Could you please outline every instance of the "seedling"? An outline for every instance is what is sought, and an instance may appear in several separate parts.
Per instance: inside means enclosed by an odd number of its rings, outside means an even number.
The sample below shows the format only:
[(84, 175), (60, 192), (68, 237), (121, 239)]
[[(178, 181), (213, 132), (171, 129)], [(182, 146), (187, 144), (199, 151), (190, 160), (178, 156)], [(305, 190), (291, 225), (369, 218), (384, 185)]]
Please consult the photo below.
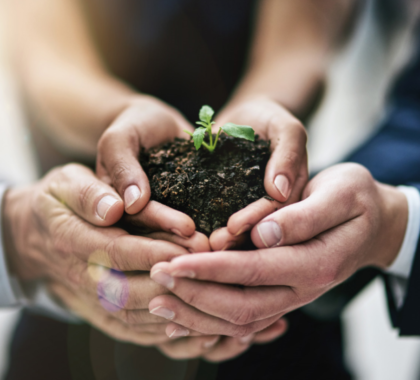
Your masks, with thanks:
[[(201, 126), (195, 129), (194, 133), (184, 130), (187, 133), (193, 138), (195, 148), (198, 150), (202, 145), (212, 153), (216, 147), (220, 134), (223, 130), (228, 135), (233, 137), (242, 138), (251, 141), (255, 141), (255, 134), (252, 127), (244, 125), (237, 125), (233, 123), (228, 123), (220, 127), (214, 140), (212, 134), (212, 125), (216, 123), (212, 119), (215, 111), (210, 106), (203, 106), (199, 113), (199, 119), (201, 120), (195, 123)], [(209, 141), (207, 144), (204, 140), (206, 131), (209, 137)]]

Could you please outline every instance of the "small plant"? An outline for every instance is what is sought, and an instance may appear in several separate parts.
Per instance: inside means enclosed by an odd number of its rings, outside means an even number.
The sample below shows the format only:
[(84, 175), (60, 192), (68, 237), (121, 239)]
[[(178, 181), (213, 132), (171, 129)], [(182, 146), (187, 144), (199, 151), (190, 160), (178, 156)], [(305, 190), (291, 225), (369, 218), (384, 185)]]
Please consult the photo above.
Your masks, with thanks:
[[(255, 141), (255, 134), (252, 127), (244, 125), (237, 125), (233, 123), (228, 123), (219, 128), (215, 139), (213, 139), (212, 130), (212, 125), (216, 123), (212, 119), (215, 111), (209, 106), (203, 106), (199, 113), (199, 119), (201, 120), (195, 123), (201, 126), (192, 133), (186, 130), (183, 131), (187, 133), (193, 138), (195, 148), (198, 150), (202, 145), (207, 148), (212, 153), (216, 147), (222, 129), (227, 135), (234, 137), (241, 138), (251, 141)], [(205, 133), (207, 132), (209, 136), (209, 143), (204, 142)]]

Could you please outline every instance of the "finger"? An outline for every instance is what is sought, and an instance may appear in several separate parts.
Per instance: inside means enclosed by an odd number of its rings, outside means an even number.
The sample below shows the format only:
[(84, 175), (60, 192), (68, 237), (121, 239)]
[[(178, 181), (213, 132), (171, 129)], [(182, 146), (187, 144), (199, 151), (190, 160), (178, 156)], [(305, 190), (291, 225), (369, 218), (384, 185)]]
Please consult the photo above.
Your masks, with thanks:
[(251, 236), (252, 240), (257, 247), (261, 248), (295, 244), (306, 241), (333, 227), (337, 226), (362, 214), (362, 211), (357, 206), (355, 197), (347, 195), (348, 190), (334, 184), (333, 181), (329, 181), (326, 185), (322, 185), (316, 188), (307, 198), (300, 202), (287, 206), (265, 218), (256, 226), (252, 229)]
[(288, 326), (287, 320), (285, 318), (281, 318), (270, 326), (256, 334), (253, 340), (253, 343), (264, 344), (268, 343), (282, 336), (287, 332)]
[(178, 337), (190, 335), (192, 330), (205, 335), (222, 335), (242, 337), (261, 330), (272, 324), (278, 317), (278, 316), (245, 325), (237, 325), (211, 315), (206, 314), (199, 310), (183, 302), (178, 298), (172, 295), (163, 295), (152, 300), (149, 305), (150, 312), (156, 315), (170, 315), (170, 322), (167, 326), (166, 332), (169, 337)]
[[(95, 297), (99, 299), (103, 308), (113, 313), (124, 310), (136, 311), (142, 309), (147, 309), (150, 301), (157, 296), (168, 293), (168, 290), (150, 279), (149, 274), (137, 274), (121, 272), (98, 266), (91, 265), (87, 272), (89, 288), (96, 292)], [(135, 317), (128, 314), (127, 317)]]
[(256, 321), (260, 321), (291, 310), (304, 304), (304, 301), (309, 302), (308, 300), (304, 300), (297, 296), (293, 289), (287, 286), (249, 287), (239, 287), (201, 281), (197, 281), (181, 278), (171, 278), (168, 283), (169, 275), (161, 270), (157, 271), (153, 270), (151, 277), (156, 281), (165, 286), (165, 282), (172, 292), (186, 303), (203, 312), (222, 319), (236, 325), (246, 325)]
[(227, 337), (223, 337), (214, 348), (207, 353), (202, 355), (204, 360), (211, 362), (220, 362), (232, 359), (240, 355), (249, 349), (252, 342), (242, 342), (235, 338)]
[(172, 291), (177, 278), (187, 278), (214, 282), (222, 284), (239, 284), (247, 286), (267, 286), (276, 285), (299, 286), (304, 278), (313, 278), (313, 269), (320, 265), (319, 258), (313, 256), (314, 248), (303, 245), (297, 246), (251, 251), (232, 251), (203, 253), (175, 258), (169, 263), (158, 263), (152, 268), (151, 277)]
[[(151, 314), (148, 309), (130, 310), (125, 309), (121, 309), (116, 312), (112, 314), (115, 318), (120, 320), (124, 323), (129, 326), (150, 325), (155, 325), (159, 324), (166, 327), (168, 320), (162, 317), (155, 315)], [(105, 310), (102, 305), (98, 303), (99, 307)]]
[(170, 340), (165, 334), (139, 333), (134, 331), (116, 319), (103, 312), (98, 312), (88, 303), (84, 302), (73, 293), (64, 287), (56, 283), (50, 285), (51, 291), (57, 296), (76, 314), (100, 330), (114, 339), (118, 340), (147, 346), (152, 345), (161, 344)]
[(125, 218), (125, 222), (129, 223), (134, 226), (137, 227), (139, 232), (145, 232), (162, 231), (171, 232), (179, 236), (184, 238), (192, 236), (195, 231), (195, 225), (193, 220), (188, 216), (186, 214), (171, 208), (155, 201), (150, 201), (141, 212), (135, 215), (130, 215)]
[(221, 338), (218, 336), (206, 336), (204, 337), (192, 337), (181, 339), (163, 344), (158, 347), (164, 354), (173, 359), (181, 360), (186, 359), (190, 359), (199, 357), (208, 352), (216, 345)]
[(71, 164), (55, 170), (45, 180), (49, 180), (47, 191), (60, 202), (70, 209), (81, 218), (97, 226), (109, 226), (116, 223), (122, 217), (124, 210), (123, 202), (118, 194), (113, 188), (99, 180), (90, 169), (78, 164)]
[[(219, 228), (211, 234), (209, 241), (211, 249), (206, 250), (209, 251), (224, 251), (230, 249), (238, 248), (242, 245), (248, 240), (249, 242), (249, 235), (241, 234), (237, 236), (230, 234), (227, 228)], [(206, 251), (201, 251), (204, 252)]]
[(156, 232), (148, 234), (144, 236), (150, 238), (157, 240), (161, 240), (170, 242), (178, 245), (187, 249), (191, 253), (207, 252), (211, 250), (208, 237), (200, 232), (195, 232), (191, 237), (187, 238), (182, 238), (177, 235), (169, 233), (163, 232)]
[[(131, 236), (119, 229), (115, 228), (104, 229), (96, 228), (85, 223), (81, 223), (76, 220), (69, 221), (66, 226), (65, 231), (62, 226), (57, 226), (58, 229), (54, 235), (58, 241), (57, 243), (64, 254), (71, 254), (80, 259), (86, 262), (122, 271), (134, 271), (139, 270), (148, 271), (156, 263), (170, 260), (178, 255), (189, 254), (186, 249), (172, 243), (143, 237)], [(72, 241), (70, 246), (64, 246), (64, 242)]]
[(133, 122), (141, 126), (145, 121), (141, 112), (130, 109), (120, 115), (102, 136), (98, 144), (98, 149), (97, 170), (99, 175), (106, 174), (111, 180), (112, 184), (120, 195), (124, 200), (125, 209), (128, 214), (135, 214), (144, 208), (150, 198), (151, 193), (148, 179), (140, 164), (139, 159), (140, 150), (142, 143), (138, 130)]
[(267, 164), (264, 182), (265, 188), (268, 194), (275, 199), (281, 202), (287, 201), (295, 185), (296, 179), (301, 173), (301, 167), (305, 168), (304, 172), (307, 179), (307, 162), (306, 145), (307, 137), (305, 129), (299, 121), (283, 109), (279, 109), (275, 115), (271, 118), (267, 127), (267, 136), (271, 143), (271, 148), (272, 154)]
[(276, 211), (282, 207), (281, 203), (274, 200), (270, 200), (265, 198), (261, 198), (261, 199), (257, 201), (252, 203), (243, 209), (235, 213), (229, 218), (227, 226), (229, 233), (234, 236), (239, 236), (245, 232), (249, 231), (261, 220), (265, 217)]

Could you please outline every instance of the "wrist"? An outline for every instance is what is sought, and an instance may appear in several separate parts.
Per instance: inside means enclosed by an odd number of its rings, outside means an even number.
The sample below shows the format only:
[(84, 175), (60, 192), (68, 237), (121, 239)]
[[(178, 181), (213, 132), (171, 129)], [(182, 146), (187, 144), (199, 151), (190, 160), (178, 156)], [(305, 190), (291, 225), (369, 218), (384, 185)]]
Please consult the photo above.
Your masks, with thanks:
[(296, 54), (289, 57), (282, 57), (266, 63), (261, 63), (250, 68), (247, 74), (236, 91), (232, 99), (232, 103), (241, 102), (253, 97), (265, 97), (272, 100), (285, 108), (295, 115), (300, 117), (306, 114), (311, 106), (325, 79), (325, 67), (322, 63), (316, 64), (314, 59), (309, 59)]
[(382, 204), (381, 223), (381, 228), (379, 231), (379, 239), (380, 243), (378, 249), (374, 249), (375, 255), (375, 265), (383, 269), (388, 268), (396, 259), (403, 243), (408, 223), (408, 204), (406, 196), (395, 187), (377, 183), (379, 193)]
[(5, 258), (10, 274), (14, 275), (21, 280), (29, 280), (35, 278), (32, 274), (36, 267), (26, 257), (30, 255), (29, 246), (25, 248), (28, 237), (29, 239), (27, 225), (30, 223), (29, 218), (22, 210), (26, 210), (30, 194), (26, 194), (26, 191), (22, 189), (10, 189), (5, 194), (3, 199), (2, 216), (2, 229), (4, 244), (4, 252)]

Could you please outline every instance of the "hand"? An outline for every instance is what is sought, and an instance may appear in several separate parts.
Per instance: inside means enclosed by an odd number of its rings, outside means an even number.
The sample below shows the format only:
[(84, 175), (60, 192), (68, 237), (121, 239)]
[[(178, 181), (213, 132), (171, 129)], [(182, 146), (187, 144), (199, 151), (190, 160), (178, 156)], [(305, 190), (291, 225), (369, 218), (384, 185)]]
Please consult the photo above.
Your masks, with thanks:
[[(215, 129), (227, 122), (250, 125), (261, 138), (272, 141), (270, 147), (272, 153), (266, 168), (264, 183), (267, 194), (275, 200), (277, 209), (282, 206), (296, 202), (300, 200), (303, 189), (308, 179), (306, 143), (307, 138), (305, 129), (300, 121), (279, 104), (269, 98), (261, 97), (249, 98), (245, 101), (227, 106), (216, 119), (217, 123), (214, 127)], [(261, 209), (257, 201), (257, 206), (251, 205), (240, 211), (230, 218), (226, 229), (221, 229), (213, 233), (210, 240), (213, 250), (219, 250), (223, 247), (231, 248), (238, 245), (242, 233), (251, 230), (256, 223), (273, 211), (273, 207), (264, 207), (262, 212), (257, 214), (255, 208)]]
[(232, 336), (242, 336), (259, 330), (285, 314), (314, 300), (333, 287), (345, 280), (362, 267), (371, 266), (385, 268), (392, 263), (399, 251), (403, 240), (407, 223), (408, 208), (405, 196), (395, 188), (375, 182), (367, 170), (357, 164), (342, 164), (323, 171), (307, 184), (302, 201), (283, 208), (264, 219), (251, 231), (253, 243), (260, 248), (271, 245), (276, 248), (244, 252), (212, 252), (175, 258), (169, 263), (159, 263), (152, 268), (151, 276), (156, 282), (165, 286), (175, 295), (162, 295), (152, 300), (148, 307), (164, 307), (175, 312), (176, 317), (172, 321), (178, 324), (208, 334), (220, 334)]
[[(149, 313), (148, 304), (152, 298), (169, 292), (149, 279), (149, 274), (138, 271), (148, 271), (157, 262), (170, 260), (178, 255), (188, 254), (189, 249), (196, 252), (209, 251), (208, 238), (194, 231), (194, 222), (184, 214), (154, 202), (150, 202), (139, 215), (129, 217), (140, 227), (146, 228), (149, 236), (159, 234), (160, 241), (145, 237), (131, 236), (123, 230), (115, 227), (103, 228), (112, 225), (120, 219), (124, 211), (123, 202), (114, 189), (98, 180), (90, 170), (79, 165), (69, 165), (53, 171), (37, 184), (23, 189), (14, 189), (7, 192), (4, 201), (4, 234), (6, 241), (6, 253), (11, 271), (24, 281), (44, 279), (58, 287), (73, 293), (109, 318), (132, 326), (133, 331), (163, 335), (168, 320)], [(183, 239), (171, 232), (174, 228), (191, 238)], [(108, 331), (113, 330), (115, 323), (108, 326)]]
[(139, 154), (141, 149), (147, 149), (172, 140), (176, 137), (185, 138), (189, 136), (182, 130), (194, 131), (194, 129), (179, 112), (157, 99), (149, 96), (137, 96), (125, 110), (121, 113), (104, 133), (98, 143), (97, 172), (100, 179), (112, 185), (124, 200), (125, 209), (128, 214), (136, 214), (145, 207), (150, 197), (151, 193), (148, 179), (139, 162)]
[(266, 343), (279, 337), (287, 330), (287, 323), (284, 319), (277, 322), (265, 330), (255, 335), (240, 339), (216, 336), (204, 336), (186, 337), (174, 339), (170, 339), (164, 332), (165, 325), (154, 325), (150, 324), (149, 326), (157, 326), (153, 331), (137, 330), (121, 321), (106, 313), (102, 308), (98, 308), (91, 304), (91, 302), (83, 297), (78, 296), (71, 291), (58, 284), (53, 284), (51, 289), (68, 307), (103, 332), (115, 339), (145, 346), (154, 345), (167, 356), (173, 359), (191, 359), (201, 357), (209, 361), (218, 362), (230, 359), (241, 354), (249, 348), (254, 343), (259, 344)]

